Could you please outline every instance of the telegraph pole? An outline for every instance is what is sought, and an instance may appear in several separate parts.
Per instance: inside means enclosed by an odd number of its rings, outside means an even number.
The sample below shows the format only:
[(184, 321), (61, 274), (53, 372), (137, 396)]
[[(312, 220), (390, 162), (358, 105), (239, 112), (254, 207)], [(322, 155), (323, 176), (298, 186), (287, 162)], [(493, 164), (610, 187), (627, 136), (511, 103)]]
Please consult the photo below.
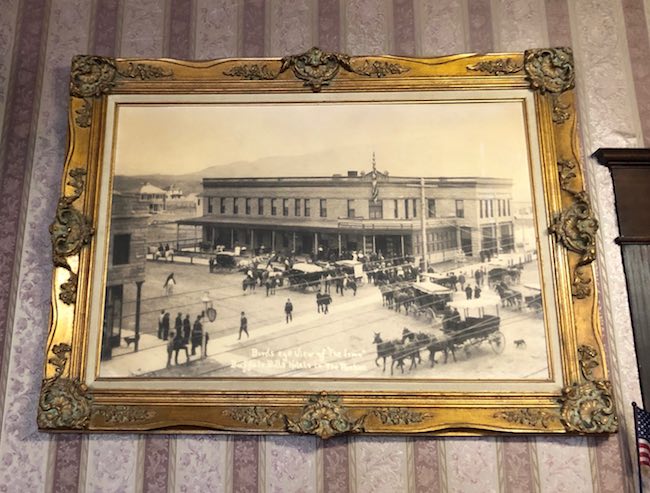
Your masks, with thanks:
[(425, 192), (425, 181), (424, 177), (420, 177), (421, 201), (421, 242), (423, 261), (423, 272), (427, 273), (428, 267), (428, 255), (427, 248), (426, 225), (426, 215)]

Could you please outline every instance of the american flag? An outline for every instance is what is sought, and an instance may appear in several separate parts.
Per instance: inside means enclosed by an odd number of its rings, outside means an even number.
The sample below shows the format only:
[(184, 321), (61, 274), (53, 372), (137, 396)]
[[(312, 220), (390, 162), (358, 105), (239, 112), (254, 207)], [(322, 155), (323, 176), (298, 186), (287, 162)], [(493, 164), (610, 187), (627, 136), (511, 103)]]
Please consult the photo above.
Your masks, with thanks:
[(646, 466), (650, 467), (650, 413), (634, 405), (637, 441), (638, 446), (639, 462), (640, 466)]

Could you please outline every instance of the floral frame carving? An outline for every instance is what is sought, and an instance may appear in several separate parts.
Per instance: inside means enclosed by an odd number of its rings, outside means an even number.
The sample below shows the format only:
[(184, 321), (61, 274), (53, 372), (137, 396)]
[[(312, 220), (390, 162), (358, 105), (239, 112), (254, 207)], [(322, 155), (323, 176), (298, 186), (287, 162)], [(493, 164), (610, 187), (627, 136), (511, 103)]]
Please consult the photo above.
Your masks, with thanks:
[[(254, 60), (225, 59), (208, 62), (118, 59), (93, 56), (75, 56), (71, 69), (69, 120), (70, 145), (56, 220), (51, 226), (54, 264), (51, 325), (49, 332), (38, 423), (43, 431), (73, 431), (182, 432), (199, 428), (208, 432), (241, 433), (308, 433), (324, 438), (345, 433), (401, 434), (574, 433), (615, 433), (617, 418), (602, 345), (593, 272), (597, 223), (589, 206), (578, 152), (572, 52), (567, 48), (532, 50), (522, 53), (466, 55), (422, 59), (385, 56), (355, 57), (313, 49), (295, 56)], [(434, 90), (438, 89), (530, 90), (534, 95), (543, 167), (544, 195), (548, 233), (557, 240), (552, 247), (556, 298), (558, 302), (564, 387), (554, 395), (521, 392), (506, 395), (464, 394), (408, 391), (387, 393), (364, 391), (316, 392), (208, 392), (199, 389), (171, 393), (143, 383), (141, 389), (121, 393), (119, 386), (100, 390), (85, 385), (90, 327), (85, 313), (90, 302), (89, 292), (92, 270), (94, 227), (97, 221), (98, 171), (107, 97), (112, 94), (204, 94), (217, 92), (278, 93)]]

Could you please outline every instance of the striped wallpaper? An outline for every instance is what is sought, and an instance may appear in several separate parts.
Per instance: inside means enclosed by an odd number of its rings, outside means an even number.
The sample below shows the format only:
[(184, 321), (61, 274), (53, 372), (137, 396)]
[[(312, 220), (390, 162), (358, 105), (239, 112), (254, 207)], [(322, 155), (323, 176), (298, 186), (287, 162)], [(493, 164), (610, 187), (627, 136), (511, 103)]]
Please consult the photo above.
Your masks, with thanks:
[(51, 265), (48, 226), (54, 215), (65, 149), (67, 117), (67, 81), (71, 56), (82, 52), (113, 56), (203, 58), (295, 54), (314, 45), (351, 54), (395, 54), (431, 56), (463, 52), (524, 50), (533, 47), (571, 45), (575, 51), (583, 152), (587, 156), (599, 147), (641, 147), (650, 140), (649, 29), (650, 0), (578, 0), (0, 0), (0, 119), (2, 126), (0, 153), (0, 215), (2, 222), (0, 253), (0, 491), (179, 492), (233, 491), (238, 492), (492, 492), (617, 492), (634, 490), (630, 401), (640, 397), (620, 251), (612, 240), (618, 235), (609, 172), (586, 158), (587, 176), (601, 224), (598, 267), (600, 294), (612, 377), (623, 416), (621, 434), (603, 438), (339, 438), (324, 442), (311, 437), (123, 436), (55, 436), (37, 433), (35, 416), (48, 314)]

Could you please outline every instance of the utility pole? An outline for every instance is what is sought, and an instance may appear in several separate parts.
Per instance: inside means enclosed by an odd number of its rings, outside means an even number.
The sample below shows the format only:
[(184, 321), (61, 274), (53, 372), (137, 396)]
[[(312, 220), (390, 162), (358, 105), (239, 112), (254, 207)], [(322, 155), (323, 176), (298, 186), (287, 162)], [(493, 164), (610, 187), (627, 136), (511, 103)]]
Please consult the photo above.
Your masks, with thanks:
[(424, 177), (420, 177), (421, 201), (421, 234), (422, 242), (421, 240), (423, 263), (423, 272), (427, 273), (428, 269), (428, 259), (426, 229), (426, 215), (425, 192), (425, 181)]

